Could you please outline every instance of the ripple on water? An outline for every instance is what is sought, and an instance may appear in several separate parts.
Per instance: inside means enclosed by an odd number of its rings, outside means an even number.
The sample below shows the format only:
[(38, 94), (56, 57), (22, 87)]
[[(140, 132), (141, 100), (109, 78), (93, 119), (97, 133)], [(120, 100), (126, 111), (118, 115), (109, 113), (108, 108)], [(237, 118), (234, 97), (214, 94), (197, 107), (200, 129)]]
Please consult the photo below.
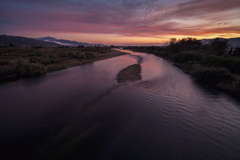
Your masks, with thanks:
[[(11, 139), (6, 136), (1, 139), (8, 138), (9, 144), (15, 139), (23, 137), (17, 135), (22, 130), (36, 132), (36, 124), (44, 121), (48, 118), (56, 120), (56, 126), (60, 125), (60, 130), (41, 147), (49, 154), (66, 157), (70, 159), (76, 156), (80, 159), (120, 159), (209, 159), (240, 159), (240, 103), (213, 89), (206, 88), (196, 83), (187, 75), (170, 63), (153, 55), (129, 52), (134, 55), (127, 55), (73, 68), (47, 74), (45, 79), (38, 80), (36, 85), (32, 79), (31, 85), (24, 85), (18, 82), (6, 87), (0, 87), (1, 102), (4, 102), (5, 106), (1, 108), (1, 120), (6, 122), (3, 135), (17, 134)], [(142, 79), (134, 82), (120, 84), (115, 81), (117, 73), (128, 66), (137, 63), (141, 63), (142, 71)], [(21, 119), (19, 113), (26, 116)], [(8, 126), (14, 128), (13, 130), (8, 130)], [(143, 61), (138, 61), (141, 56)]]

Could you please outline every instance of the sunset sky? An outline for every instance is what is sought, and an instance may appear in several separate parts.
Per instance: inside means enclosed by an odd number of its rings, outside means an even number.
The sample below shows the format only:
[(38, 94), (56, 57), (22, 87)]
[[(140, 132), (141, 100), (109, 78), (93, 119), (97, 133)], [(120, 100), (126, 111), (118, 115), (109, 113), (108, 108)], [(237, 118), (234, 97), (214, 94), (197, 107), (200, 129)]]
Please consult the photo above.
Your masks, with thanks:
[(130, 44), (161, 43), (167, 42), (171, 38), (195, 37), (199, 39), (221, 37), (227, 38), (240, 37), (240, 0), (149, 0), (50, 0), (0, 0), (1, 3), (0, 8), (0, 34), (14, 35), (35, 38), (49, 36), (61, 39), (75, 40), (81, 42), (111, 44), (117, 45)]

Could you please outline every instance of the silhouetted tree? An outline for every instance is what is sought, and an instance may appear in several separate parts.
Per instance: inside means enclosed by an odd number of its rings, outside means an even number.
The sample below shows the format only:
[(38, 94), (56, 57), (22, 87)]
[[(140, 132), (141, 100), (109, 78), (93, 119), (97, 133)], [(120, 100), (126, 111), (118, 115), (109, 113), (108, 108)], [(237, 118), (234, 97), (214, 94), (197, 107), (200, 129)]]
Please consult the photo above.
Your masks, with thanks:
[(190, 38), (184, 38), (182, 39), (177, 41), (176, 38), (171, 38), (170, 41), (169, 45), (170, 49), (170, 53), (174, 54), (179, 52), (182, 51), (187, 51), (192, 50), (201, 49), (202, 45), (201, 41), (200, 41), (195, 38), (188, 37)]
[(189, 38), (183, 38), (183, 39), (178, 41), (180, 47), (180, 51), (187, 51), (191, 50), (200, 49), (202, 45), (201, 41), (200, 41), (195, 38), (187, 37)]
[(210, 42), (210, 48), (212, 53), (216, 55), (221, 55), (225, 54), (226, 50), (228, 46), (228, 40), (224, 39), (217, 38), (213, 40)]
[(175, 38), (170, 38), (169, 43), (170, 46), (174, 45), (177, 41), (177, 39)]
[(175, 38), (171, 38), (169, 41), (169, 50), (171, 54), (175, 54), (179, 52), (179, 43), (177, 43), (177, 39)]

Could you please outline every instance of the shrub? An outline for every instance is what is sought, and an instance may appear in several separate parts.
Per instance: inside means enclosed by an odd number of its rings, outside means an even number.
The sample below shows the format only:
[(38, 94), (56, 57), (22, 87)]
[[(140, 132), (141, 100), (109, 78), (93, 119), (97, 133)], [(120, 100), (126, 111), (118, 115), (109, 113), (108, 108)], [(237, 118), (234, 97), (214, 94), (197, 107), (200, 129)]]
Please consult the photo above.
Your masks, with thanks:
[(43, 65), (34, 63), (25, 63), (25, 62), (21, 60), (20, 59), (17, 63), (16, 69), (17, 73), (19, 76), (20, 77), (30, 77), (42, 75), (46, 73), (46, 70)]
[(68, 57), (68, 54), (65, 52), (59, 52), (56, 54), (60, 57), (64, 57), (62, 58)]
[(30, 63), (26, 65), (26, 71), (27, 71), (25, 75), (26, 76), (35, 76), (42, 75), (46, 73), (46, 70), (43, 65), (39, 64)]
[(203, 59), (201, 55), (199, 54), (193, 53), (195, 52), (191, 52), (187, 51), (189, 52), (182, 52), (173, 56), (174, 61), (178, 63), (185, 63), (189, 61), (196, 61), (198, 62), (202, 60)]
[(51, 54), (49, 55), (50, 61), (51, 64), (60, 63), (61, 61), (58, 55), (56, 54)]
[(220, 67), (229, 69), (230, 73), (236, 74), (240, 74), (240, 69), (239, 71), (240, 65), (240, 59), (236, 57), (235, 58), (231, 57), (217, 56), (209, 56), (204, 59), (205, 60), (201, 63), (203, 66), (210, 67)]
[(79, 56), (75, 53), (71, 53), (69, 54), (71, 58), (77, 58)]
[(87, 54), (83, 53), (79, 55), (79, 59), (87, 59), (86, 55)]
[(36, 57), (33, 57), (29, 58), (29, 60), (30, 63), (35, 63), (40, 62), (40, 59)]
[(221, 82), (224, 82), (229, 83), (235, 80), (234, 76), (231, 74), (230, 74), (228, 70), (224, 68), (208, 67), (198, 67), (197, 69), (196, 67), (194, 71), (192, 71), (192, 75), (198, 80), (202, 82), (211, 84), (216, 85)]
[(86, 52), (85, 54), (87, 59), (92, 58), (94, 57), (94, 53), (90, 52)]
[(47, 65), (51, 63), (51, 59), (47, 56), (45, 56), (41, 58), (40, 63), (45, 64), (43, 65)]

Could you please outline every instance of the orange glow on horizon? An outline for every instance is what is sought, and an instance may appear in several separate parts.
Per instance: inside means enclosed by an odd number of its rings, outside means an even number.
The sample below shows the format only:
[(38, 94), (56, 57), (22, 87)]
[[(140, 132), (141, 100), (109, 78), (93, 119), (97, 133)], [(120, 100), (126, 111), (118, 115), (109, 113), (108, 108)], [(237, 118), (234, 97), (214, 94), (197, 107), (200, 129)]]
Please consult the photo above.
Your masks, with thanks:
[[(131, 8), (127, 7), (128, 3), (124, 2), (118, 4), (112, 1), (101, 1), (93, 0), (94, 3), (85, 1), (79, 6), (78, 2), (74, 1), (57, 1), (50, 7), (46, 9), (46, 2), (42, 1), (37, 3), (33, 0), (29, 0), (28, 3), (24, 2), (5, 1), (0, 7), (2, 15), (0, 19), (0, 34), (12, 35), (35, 38), (50, 36), (59, 39), (63, 39), (72, 40), (80, 42), (93, 43), (100, 43), (108, 45), (113, 45), (156, 44), (167, 43), (170, 38), (180, 39), (190, 37), (200, 39), (212, 39), (217, 37), (228, 38), (233, 38), (240, 37), (240, 0), (213, 0), (209, 1), (205, 0), (200, 1), (188, 0), (182, 0), (171, 2), (161, 3), (156, 3), (152, 1), (144, 1), (144, 3), (131, 3)], [(142, 2), (143, 0), (138, 1)]]

